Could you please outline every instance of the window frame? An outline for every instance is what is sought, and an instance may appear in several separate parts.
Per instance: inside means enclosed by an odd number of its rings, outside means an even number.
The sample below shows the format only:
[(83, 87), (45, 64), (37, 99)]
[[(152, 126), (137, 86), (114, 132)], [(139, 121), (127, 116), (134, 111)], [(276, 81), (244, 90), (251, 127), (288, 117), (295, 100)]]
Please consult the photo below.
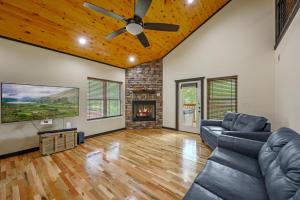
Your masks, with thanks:
[(238, 112), (238, 76), (236, 75), (232, 76), (228, 76), (212, 78), (208, 78), (207, 81), (207, 110), (206, 108), (207, 112), (207, 119), (213, 119), (211, 118), (210, 117), (210, 109), (209, 107), (211, 99), (210, 98), (210, 91), (209, 86), (210, 86), (209, 82), (217, 80), (218, 80), (235, 79), (236, 81), (236, 85), (235, 98), (236, 96), (235, 102), (236, 100), (235, 108), (235, 112)]
[(276, 50), (284, 36), (293, 20), (298, 11), (300, 7), (300, 0), (296, 0), (295, 6), (294, 7), (288, 17), (284, 24), (282, 29), (280, 29), (281, 15), (283, 13), (280, 13), (280, 5), (284, 0), (275, 0), (275, 44), (274, 49)]
[[(90, 80), (101, 81), (103, 82), (103, 98), (101, 99), (90, 98), (89, 96), (90, 92), (90, 86), (88, 85), (87, 102), (87, 121), (91, 121), (95, 120), (111, 118), (124, 116), (123, 115), (123, 105), (122, 90), (123, 82), (116, 81), (104, 79), (97, 78), (91, 77), (87, 77), (88, 83), (89, 85), (89, 82)], [(89, 118), (88, 115), (88, 110), (90, 102), (91, 101), (92, 101), (95, 100), (103, 101), (103, 117)], [(107, 87), (108, 83), (115, 83), (119, 84), (119, 95), (120, 99), (108, 99), (107, 91)], [(116, 100), (120, 101), (120, 113), (119, 115), (107, 116), (108, 112), (108, 101), (110, 100)]]

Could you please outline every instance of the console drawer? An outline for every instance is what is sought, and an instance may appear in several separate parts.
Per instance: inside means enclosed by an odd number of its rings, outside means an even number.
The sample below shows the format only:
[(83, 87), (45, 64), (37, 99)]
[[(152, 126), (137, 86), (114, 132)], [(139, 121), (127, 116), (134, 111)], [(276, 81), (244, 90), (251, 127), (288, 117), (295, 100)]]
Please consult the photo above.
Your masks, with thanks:
[(55, 145), (55, 138), (53, 137), (45, 137), (47, 138), (43, 138), (41, 141), (41, 146), (40, 146), (42, 154), (44, 155), (48, 155), (55, 152), (54, 143)]
[(65, 135), (63, 134), (58, 134), (60, 135), (56, 135), (55, 138), (57, 144), (64, 144), (65, 140)]
[(65, 139), (66, 143), (73, 142), (74, 144), (74, 137), (75, 139), (74, 134), (67, 134), (69, 135), (65, 135)]
[(66, 149), (70, 149), (75, 147), (74, 142), (70, 142), (66, 143)]

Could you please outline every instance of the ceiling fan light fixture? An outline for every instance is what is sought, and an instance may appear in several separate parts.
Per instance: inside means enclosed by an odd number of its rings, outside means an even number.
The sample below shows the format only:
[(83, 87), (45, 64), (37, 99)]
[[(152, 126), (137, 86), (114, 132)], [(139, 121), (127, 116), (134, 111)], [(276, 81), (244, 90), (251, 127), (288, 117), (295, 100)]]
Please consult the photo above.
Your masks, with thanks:
[(126, 30), (131, 34), (134, 35), (138, 35), (143, 32), (143, 28), (144, 29), (142, 25), (135, 23), (130, 23), (126, 26)]
[[(179, 29), (179, 25), (164, 23), (157, 23), (159, 22), (152, 23), (150, 22), (144, 23), (143, 19), (146, 14), (149, 10), (151, 6), (152, 0), (135, 0), (134, 15), (132, 18), (125, 19), (125, 18), (113, 12), (103, 8), (87, 2), (84, 3), (84, 6), (88, 8), (103, 14), (103, 15), (111, 17), (123, 22), (126, 23), (126, 26), (112, 32), (105, 38), (110, 41), (114, 38), (126, 32), (133, 35), (137, 38), (144, 48), (150, 47), (149, 41), (145, 33), (144, 34), (144, 29), (151, 30), (160, 31), (173, 32), (177, 32)], [(190, 0), (184, 0), (187, 1), (192, 1)]]

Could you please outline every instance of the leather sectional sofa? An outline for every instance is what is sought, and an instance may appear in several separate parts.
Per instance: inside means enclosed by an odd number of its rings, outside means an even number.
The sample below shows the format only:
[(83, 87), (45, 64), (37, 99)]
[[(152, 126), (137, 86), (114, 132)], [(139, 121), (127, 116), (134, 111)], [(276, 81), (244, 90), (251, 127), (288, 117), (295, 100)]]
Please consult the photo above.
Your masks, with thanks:
[(211, 149), (215, 149), (217, 145), (217, 140), (220, 135), (227, 135), (261, 141), (266, 141), (271, 133), (271, 125), (266, 118), (262, 117), (245, 114), (228, 112), (224, 115), (224, 120), (201, 120), (200, 134), (202, 141), (208, 145)]
[(206, 164), (203, 170), (198, 176), (185, 196), (183, 200), (300, 200), (300, 135), (288, 128), (281, 128), (271, 135), (266, 143), (263, 142), (223, 135), (219, 136), (217, 148), (213, 152)]

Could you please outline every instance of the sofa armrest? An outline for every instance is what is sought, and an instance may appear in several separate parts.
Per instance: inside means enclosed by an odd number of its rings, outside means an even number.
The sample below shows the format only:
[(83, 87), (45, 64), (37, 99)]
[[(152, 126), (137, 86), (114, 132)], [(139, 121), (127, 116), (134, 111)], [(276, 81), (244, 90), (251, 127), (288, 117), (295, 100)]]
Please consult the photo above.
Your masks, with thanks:
[(222, 120), (201, 120), (201, 126), (222, 126)]
[(218, 138), (218, 147), (224, 148), (239, 153), (246, 155), (250, 157), (257, 158), (260, 150), (261, 148), (264, 144), (264, 142), (247, 139), (235, 137), (224, 135), (220, 135)]
[(271, 132), (271, 123), (267, 122), (269, 123), (266, 123), (266, 124), (263, 131), (270, 132)]
[(247, 139), (259, 141), (266, 142), (269, 137), (271, 134), (271, 132), (250, 132), (234, 131), (223, 131), (222, 134), (225, 135)]

